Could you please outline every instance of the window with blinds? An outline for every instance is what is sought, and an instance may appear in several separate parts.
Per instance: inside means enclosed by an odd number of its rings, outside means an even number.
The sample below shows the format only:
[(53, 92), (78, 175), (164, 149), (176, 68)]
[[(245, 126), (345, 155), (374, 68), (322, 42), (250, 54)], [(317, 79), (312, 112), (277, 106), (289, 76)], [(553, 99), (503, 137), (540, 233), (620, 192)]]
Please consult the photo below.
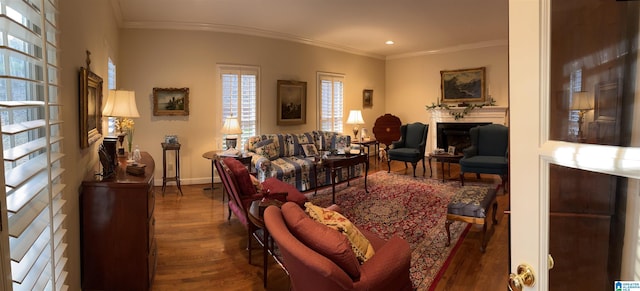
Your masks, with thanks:
[[(115, 90), (116, 88), (116, 67), (111, 58), (108, 58), (108, 78), (107, 83), (109, 91), (110, 90)], [(116, 118), (114, 117), (109, 117), (111, 116), (107, 117), (107, 136), (114, 136), (116, 135), (115, 130), (115, 122)]]
[(322, 98), (319, 99), (319, 107), (320, 111), (318, 115), (319, 117), (320, 130), (326, 131), (343, 132), (343, 99), (344, 75), (338, 74), (318, 73), (318, 85), (319, 91), (318, 95)]
[[(221, 124), (229, 117), (237, 117), (243, 133), (238, 138), (238, 142), (237, 149), (244, 149), (244, 143), (248, 138), (257, 134), (258, 103), (259, 93), (259, 67), (252, 66), (218, 65), (218, 69), (221, 87), (221, 104), (220, 108)], [(226, 137), (222, 136), (223, 140)]]
[(1, 281), (2, 287), (17, 290), (66, 290), (66, 250), (63, 206), (62, 191), (65, 186), (60, 179), (64, 170), (61, 165), (62, 151), (62, 131), (58, 81), (59, 77), (57, 40), (57, 0), (36, 0), (32, 1), (0, 0), (0, 98), (0, 129), (2, 133), (2, 150), (4, 187), (0, 191), (0, 218), (6, 221), (7, 229), (0, 229), (1, 266), (5, 278), (10, 277), (12, 282)]

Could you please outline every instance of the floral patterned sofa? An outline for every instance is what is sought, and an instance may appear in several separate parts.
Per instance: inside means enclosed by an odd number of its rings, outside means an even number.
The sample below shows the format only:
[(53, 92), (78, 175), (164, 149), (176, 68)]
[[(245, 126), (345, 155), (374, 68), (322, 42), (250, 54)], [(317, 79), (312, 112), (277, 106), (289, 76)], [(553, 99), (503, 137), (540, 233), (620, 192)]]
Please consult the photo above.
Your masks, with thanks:
[[(350, 147), (350, 136), (333, 132), (319, 131), (314, 131), (298, 134), (267, 134), (250, 137), (245, 144), (245, 154), (252, 156), (252, 165), (255, 169), (258, 178), (261, 182), (270, 177), (274, 177), (294, 186), (300, 191), (307, 191), (317, 186), (327, 185), (331, 183), (331, 173), (320, 166), (316, 170), (317, 176), (313, 177), (314, 156), (322, 153), (322, 151), (331, 150), (342, 152), (346, 147)], [(363, 165), (361, 164), (347, 169), (343, 169), (338, 173), (336, 182), (344, 181), (350, 177), (356, 177), (362, 175)]]

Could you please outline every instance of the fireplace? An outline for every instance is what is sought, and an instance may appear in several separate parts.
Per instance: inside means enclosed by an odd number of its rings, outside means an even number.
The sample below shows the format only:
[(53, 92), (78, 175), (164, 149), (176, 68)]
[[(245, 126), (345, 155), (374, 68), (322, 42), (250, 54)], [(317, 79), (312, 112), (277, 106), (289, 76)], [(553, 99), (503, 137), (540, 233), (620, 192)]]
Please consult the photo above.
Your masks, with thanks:
[[(430, 118), (426, 152), (430, 153), (438, 147), (446, 150), (449, 145), (455, 146), (458, 153), (465, 148), (464, 144), (455, 145), (459, 142), (454, 140), (450, 142), (446, 139), (447, 146), (442, 145), (439, 137), (441, 134), (437, 124), (443, 123), (454, 124), (488, 124), (493, 123), (507, 125), (508, 108), (501, 106), (485, 106), (481, 108), (476, 108), (462, 118), (455, 118), (450, 111), (461, 111), (465, 109), (461, 107), (451, 107), (448, 109), (434, 109), (428, 110)], [(464, 126), (462, 129), (454, 127), (451, 132), (448, 131), (450, 138), (458, 138), (457, 135), (462, 135), (462, 131), (468, 132), (469, 126)], [(468, 133), (464, 133), (464, 136), (468, 136)]]
[(469, 134), (469, 130), (474, 127), (483, 125), (492, 124), (489, 122), (467, 123), (456, 123), (442, 122), (437, 124), (437, 148), (443, 149), (447, 151), (449, 146), (455, 146), (455, 153), (461, 153), (463, 149), (468, 148), (471, 144)]

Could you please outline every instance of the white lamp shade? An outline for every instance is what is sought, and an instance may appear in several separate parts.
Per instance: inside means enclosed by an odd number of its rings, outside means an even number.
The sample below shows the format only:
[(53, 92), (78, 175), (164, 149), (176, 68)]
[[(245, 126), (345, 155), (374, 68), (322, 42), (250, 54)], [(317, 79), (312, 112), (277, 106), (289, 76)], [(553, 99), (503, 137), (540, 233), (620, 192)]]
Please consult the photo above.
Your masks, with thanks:
[(589, 97), (589, 92), (585, 92), (581, 91), (582, 92), (574, 92), (572, 99), (571, 109), (574, 110), (589, 110), (593, 109), (593, 102), (590, 96)]
[(222, 128), (221, 131), (222, 134), (240, 134), (243, 132), (242, 131), (239, 125), (238, 119), (235, 117), (230, 117), (226, 119)]
[(348, 124), (364, 124), (364, 121), (362, 115), (361, 110), (350, 110), (350, 112), (348, 118), (346, 122)]
[(135, 95), (135, 91), (113, 90), (109, 90), (109, 94), (104, 108), (102, 112), (103, 116), (119, 117), (132, 118), (136, 118), (140, 117), (136, 104)]

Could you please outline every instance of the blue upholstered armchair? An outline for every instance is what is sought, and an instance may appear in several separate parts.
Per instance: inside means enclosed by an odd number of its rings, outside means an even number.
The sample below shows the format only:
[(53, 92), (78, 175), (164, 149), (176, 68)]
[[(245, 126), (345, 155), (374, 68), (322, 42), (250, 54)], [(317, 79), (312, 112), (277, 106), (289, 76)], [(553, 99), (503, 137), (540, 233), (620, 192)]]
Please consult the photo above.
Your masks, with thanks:
[(471, 146), (463, 150), (464, 156), (460, 161), (460, 176), (461, 184), (464, 185), (464, 173), (475, 173), (478, 178), (483, 174), (491, 174), (500, 175), (503, 188), (508, 178), (508, 127), (498, 124), (488, 124), (490, 125), (478, 126), (470, 129)]
[(390, 149), (388, 151), (388, 165), (389, 169), (388, 172), (390, 172), (390, 164), (391, 160), (405, 161), (405, 167), (407, 167), (407, 162), (411, 163), (413, 167), (413, 175), (416, 176), (415, 172), (418, 161), (422, 160), (423, 170), (423, 175), (426, 171), (425, 162), (425, 151), (428, 129), (428, 125), (418, 122), (410, 124), (402, 125), (400, 129), (401, 135), (400, 140), (393, 142)]

